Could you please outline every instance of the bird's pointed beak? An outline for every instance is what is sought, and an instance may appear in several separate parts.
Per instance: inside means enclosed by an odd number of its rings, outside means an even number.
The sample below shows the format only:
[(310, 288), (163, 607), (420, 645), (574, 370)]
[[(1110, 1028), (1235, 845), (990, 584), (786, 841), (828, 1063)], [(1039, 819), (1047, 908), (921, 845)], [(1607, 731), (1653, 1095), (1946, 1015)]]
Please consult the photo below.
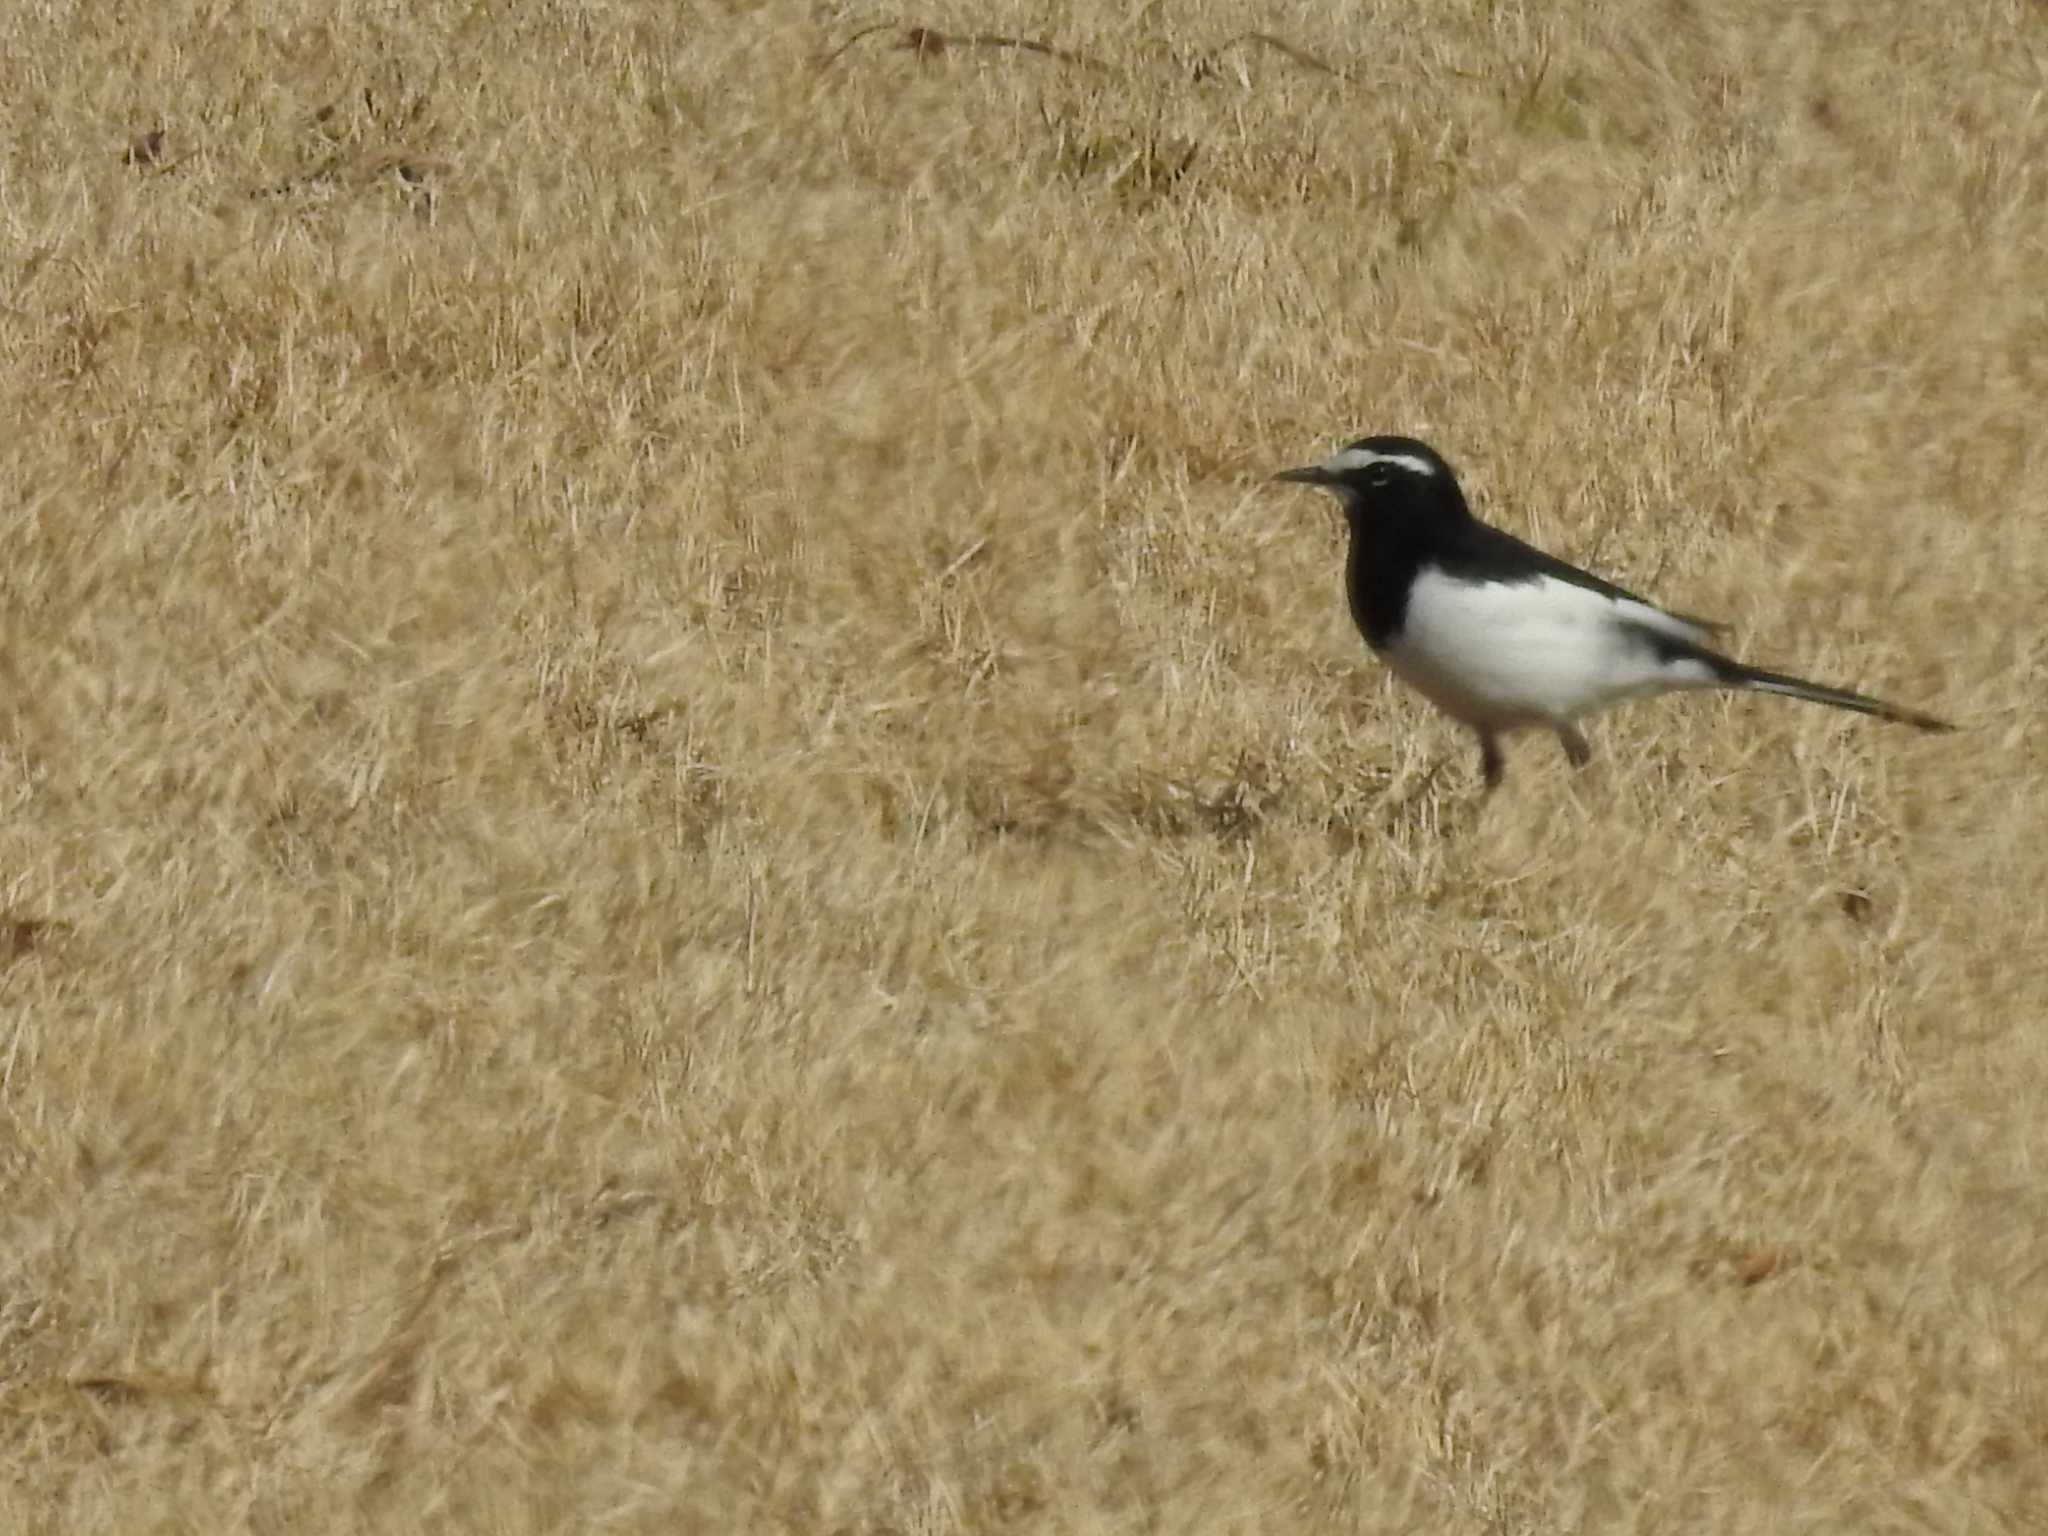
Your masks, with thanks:
[(1270, 477), (1273, 482), (1295, 483), (1325, 487), (1333, 485), (1337, 477), (1321, 465), (1284, 470)]

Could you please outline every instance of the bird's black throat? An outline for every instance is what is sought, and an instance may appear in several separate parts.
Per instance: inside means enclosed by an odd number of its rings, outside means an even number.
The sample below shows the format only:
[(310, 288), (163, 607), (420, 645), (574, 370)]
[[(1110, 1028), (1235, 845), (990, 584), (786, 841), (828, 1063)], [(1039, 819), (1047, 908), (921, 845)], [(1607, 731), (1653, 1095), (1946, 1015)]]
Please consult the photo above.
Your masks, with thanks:
[(1384, 650), (1399, 633), (1405, 620), (1411, 588), (1427, 557), (1427, 541), (1410, 519), (1380, 520), (1370, 513), (1354, 511), (1348, 515), (1346, 590), (1352, 618), (1368, 643), (1374, 650)]

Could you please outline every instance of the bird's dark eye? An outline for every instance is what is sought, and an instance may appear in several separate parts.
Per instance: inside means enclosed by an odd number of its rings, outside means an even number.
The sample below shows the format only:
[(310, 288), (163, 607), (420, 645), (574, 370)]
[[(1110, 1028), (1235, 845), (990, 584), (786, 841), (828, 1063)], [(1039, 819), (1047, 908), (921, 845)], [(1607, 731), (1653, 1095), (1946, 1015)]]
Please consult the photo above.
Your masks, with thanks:
[(1364, 480), (1370, 486), (1379, 488), (1389, 486), (1393, 479), (1393, 471), (1390, 465), (1382, 462), (1369, 465), (1364, 472)]

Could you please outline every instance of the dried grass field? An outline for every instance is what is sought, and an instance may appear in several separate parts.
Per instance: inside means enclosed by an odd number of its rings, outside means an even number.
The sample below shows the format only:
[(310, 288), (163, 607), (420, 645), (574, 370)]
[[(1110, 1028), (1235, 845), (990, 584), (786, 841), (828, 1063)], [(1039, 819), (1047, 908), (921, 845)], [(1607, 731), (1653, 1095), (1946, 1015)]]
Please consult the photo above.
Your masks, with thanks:
[[(2048, 13), (2038, 4), (1448, 3), (765, 5), (23, 0), (0, 20), (0, 1524), (5, 1532), (2000, 1532), (2048, 1520), (2048, 732)], [(1333, 504), (1265, 478), (1371, 430), (1426, 436), (1456, 463), (1483, 516), (1674, 606), (1731, 620), (1740, 655), (1948, 713), (1964, 729), (1936, 738), (1776, 698), (1663, 699), (1603, 717), (1584, 774), (1532, 737), (1482, 801), (1471, 739), (1387, 679), (1345, 615)]]

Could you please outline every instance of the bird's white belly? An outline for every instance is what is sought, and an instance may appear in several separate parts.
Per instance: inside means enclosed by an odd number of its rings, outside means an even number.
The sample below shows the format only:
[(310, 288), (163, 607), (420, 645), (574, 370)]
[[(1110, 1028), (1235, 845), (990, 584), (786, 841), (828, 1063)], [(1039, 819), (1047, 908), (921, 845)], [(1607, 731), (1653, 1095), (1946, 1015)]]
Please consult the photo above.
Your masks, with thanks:
[(1469, 724), (1493, 729), (1562, 724), (1629, 698), (1713, 683), (1712, 670), (1691, 658), (1662, 656), (1640, 627), (1651, 614), (1662, 627), (1679, 623), (1658, 612), (1553, 578), (1514, 582), (1466, 582), (1426, 568), (1411, 588), (1404, 623), (1383, 653), (1394, 672), (1449, 714)]

